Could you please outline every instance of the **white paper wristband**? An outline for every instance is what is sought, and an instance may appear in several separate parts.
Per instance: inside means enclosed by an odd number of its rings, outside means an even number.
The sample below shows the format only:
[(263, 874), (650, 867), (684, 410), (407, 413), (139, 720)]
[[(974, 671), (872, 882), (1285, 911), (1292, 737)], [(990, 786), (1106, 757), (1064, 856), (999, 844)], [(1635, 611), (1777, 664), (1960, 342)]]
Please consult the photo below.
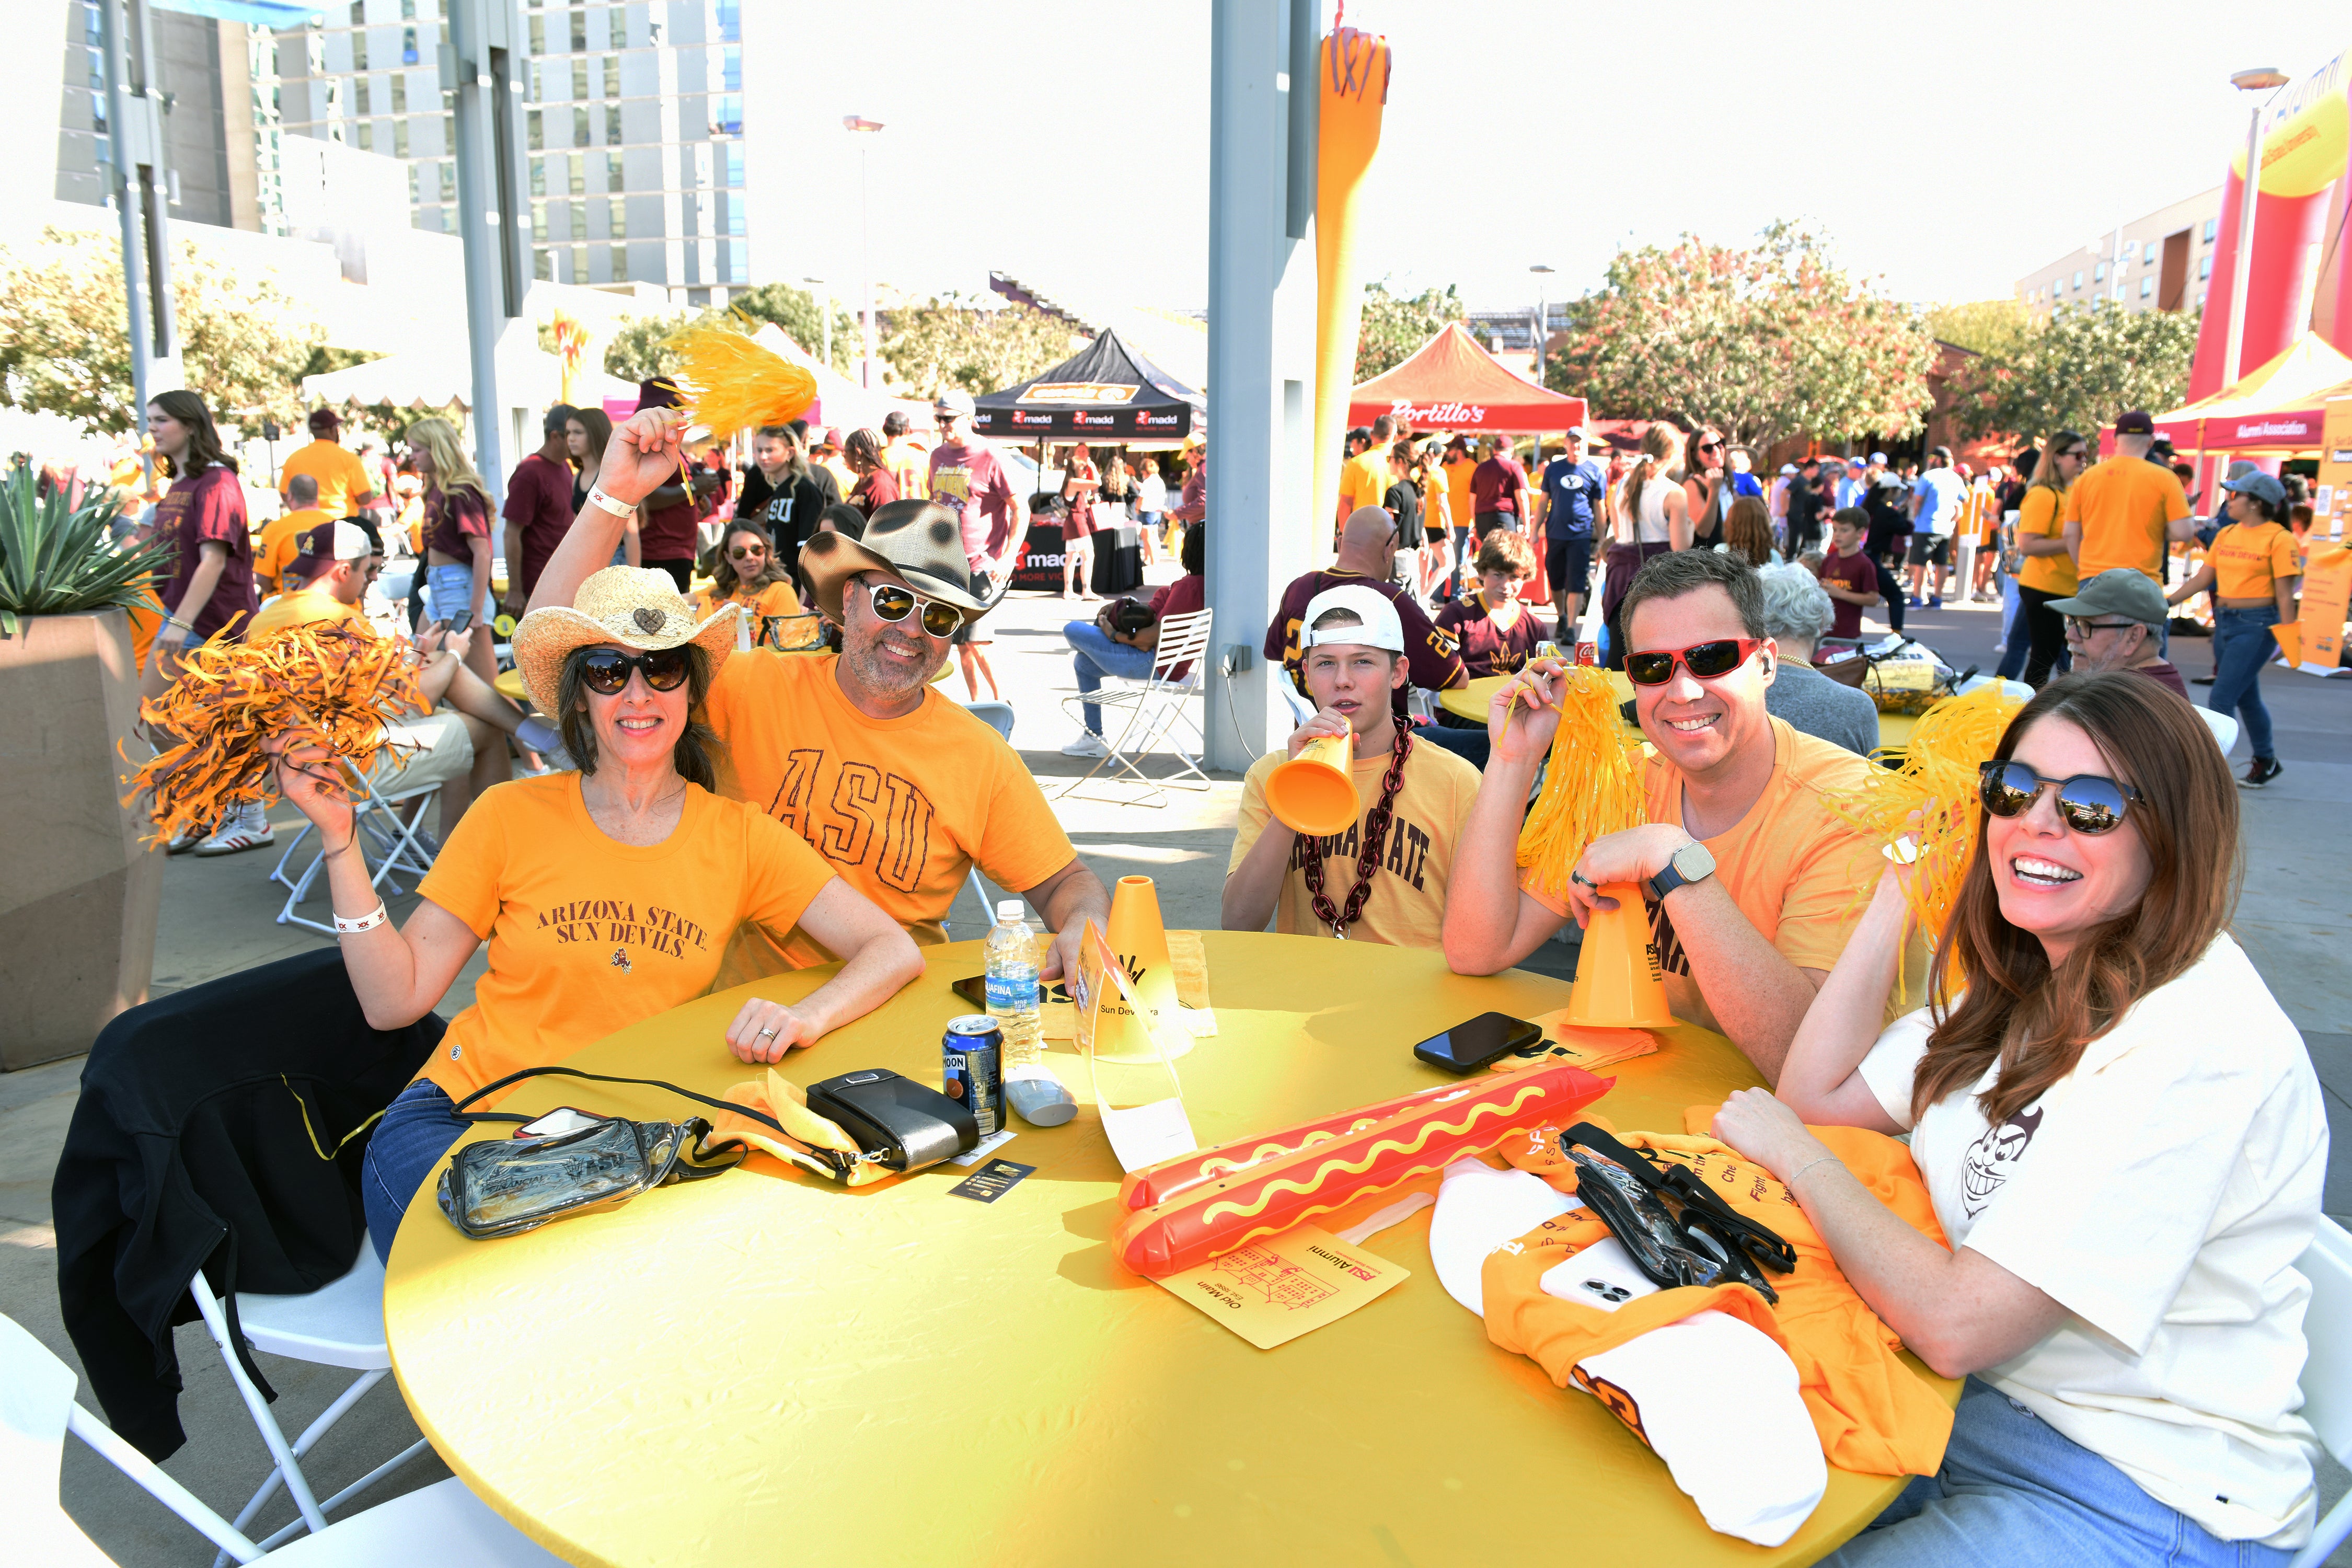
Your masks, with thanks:
[(625, 520), (635, 515), (638, 509), (635, 504), (624, 502), (607, 493), (598, 485), (592, 482), (587, 498), (588, 503), (603, 509)]
[(386, 923), (388, 920), (388, 910), (381, 900), (372, 911), (356, 919), (346, 919), (339, 915), (333, 916), (333, 925), (338, 935), (362, 932)]

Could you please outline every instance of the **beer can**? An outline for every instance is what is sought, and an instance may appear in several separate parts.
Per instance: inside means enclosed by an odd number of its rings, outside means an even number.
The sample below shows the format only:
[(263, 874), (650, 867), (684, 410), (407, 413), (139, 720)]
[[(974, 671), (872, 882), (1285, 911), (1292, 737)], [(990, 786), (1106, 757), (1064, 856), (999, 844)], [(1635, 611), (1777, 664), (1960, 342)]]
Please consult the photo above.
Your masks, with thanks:
[(943, 1041), (943, 1094), (961, 1104), (972, 1114), (982, 1138), (992, 1137), (1003, 1125), (1003, 1035), (995, 1020), (987, 1014), (960, 1016), (950, 1020)]

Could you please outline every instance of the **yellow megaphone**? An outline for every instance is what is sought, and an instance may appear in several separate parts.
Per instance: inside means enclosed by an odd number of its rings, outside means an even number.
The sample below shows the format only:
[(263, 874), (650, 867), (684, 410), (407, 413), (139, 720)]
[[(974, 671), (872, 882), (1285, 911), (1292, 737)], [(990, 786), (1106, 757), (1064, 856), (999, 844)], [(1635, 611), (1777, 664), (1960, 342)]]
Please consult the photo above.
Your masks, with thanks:
[(1661, 963), (1644, 910), (1642, 889), (1636, 883), (1603, 885), (1598, 895), (1615, 901), (1615, 909), (1592, 908), (1584, 936), (1565, 1022), (1569, 1026), (1664, 1028), (1675, 1025), (1665, 997)]
[(1352, 772), (1353, 736), (1319, 736), (1307, 743), (1298, 756), (1277, 766), (1265, 777), (1265, 798), (1269, 813), (1287, 828), (1314, 837), (1330, 837), (1345, 833), (1358, 819), (1361, 809)]

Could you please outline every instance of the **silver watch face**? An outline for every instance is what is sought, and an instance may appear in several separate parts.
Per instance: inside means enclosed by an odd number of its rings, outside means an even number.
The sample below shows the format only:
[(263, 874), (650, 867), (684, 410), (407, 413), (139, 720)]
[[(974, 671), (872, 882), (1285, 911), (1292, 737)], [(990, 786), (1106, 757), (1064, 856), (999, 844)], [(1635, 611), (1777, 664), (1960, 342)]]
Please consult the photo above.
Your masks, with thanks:
[(1694, 882), (1713, 875), (1715, 864), (1711, 852), (1702, 844), (1694, 842), (1677, 850), (1673, 858), (1674, 868), (1685, 882)]

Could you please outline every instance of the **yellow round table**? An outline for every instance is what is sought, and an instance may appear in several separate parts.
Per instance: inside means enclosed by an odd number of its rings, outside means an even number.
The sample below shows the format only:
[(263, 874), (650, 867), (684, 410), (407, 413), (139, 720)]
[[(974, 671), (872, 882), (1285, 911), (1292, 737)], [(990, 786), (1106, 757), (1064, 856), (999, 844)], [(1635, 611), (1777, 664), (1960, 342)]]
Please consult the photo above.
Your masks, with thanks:
[[(738, 1171), (496, 1243), (462, 1239), (423, 1190), (404, 1220), (387, 1270), (384, 1317), (398, 1382), (424, 1432), (466, 1484), (530, 1536), (577, 1564), (725, 1565), (772, 1561), (1033, 1565), (1508, 1562), (1570, 1541), (1579, 1558), (1682, 1565), (1808, 1563), (1851, 1535), (1896, 1495), (1903, 1479), (1832, 1470), (1826, 1498), (1797, 1536), (1775, 1552), (1710, 1532), (1659, 1460), (1588, 1394), (1554, 1387), (1535, 1362), (1498, 1350), (1433, 1276), (1424, 1210), (1366, 1244), (1412, 1277), (1356, 1312), (1266, 1352), (1111, 1261), (1118, 1179), (1077, 1060), (1048, 1055), (1082, 1103), (1074, 1123), (1020, 1131), (997, 1155), (1038, 1169), (992, 1205), (949, 1194), (956, 1166), (850, 1192), (804, 1177)], [(1490, 1007), (1529, 1016), (1564, 1004), (1565, 984), (1517, 971), (1487, 979), (1451, 975), (1438, 952), (1301, 937), (1212, 932), (1204, 938), (1219, 1031), (1178, 1061), (1192, 1130), (1204, 1145), (1444, 1080), (1410, 1055), (1414, 1042)], [(969, 1008), (949, 987), (982, 968), (980, 942), (927, 948), (928, 973), (882, 1009), (788, 1060), (796, 1083), (878, 1065), (937, 1085), (943, 1024)], [(701, 999), (572, 1054), (571, 1067), (667, 1079), (714, 1095), (753, 1075), (726, 1053), (721, 1032), (748, 994), (791, 999), (823, 977), (805, 971)], [(1622, 1129), (1681, 1128), (1683, 1110), (1759, 1080), (1722, 1037), (1685, 1026), (1655, 1055), (1611, 1068), (1618, 1086), (1593, 1108)], [(536, 1112), (562, 1103), (658, 1118), (694, 1109), (661, 1092), (549, 1079), (521, 1085), (501, 1109)], [(1391, 1190), (1318, 1222), (1335, 1232), (1399, 1196)]]
[[(1510, 678), (1497, 676), (1474, 679), (1465, 685), (1435, 693), (1436, 700), (1449, 713), (1481, 722), (1486, 721), (1492, 695)], [(1879, 742), (1883, 747), (1900, 748), (1906, 744), (1917, 721), (1917, 716), (1883, 713), (1879, 717)], [(1631, 700), (1634, 687), (1621, 670), (1607, 670), (1619, 704)]]

